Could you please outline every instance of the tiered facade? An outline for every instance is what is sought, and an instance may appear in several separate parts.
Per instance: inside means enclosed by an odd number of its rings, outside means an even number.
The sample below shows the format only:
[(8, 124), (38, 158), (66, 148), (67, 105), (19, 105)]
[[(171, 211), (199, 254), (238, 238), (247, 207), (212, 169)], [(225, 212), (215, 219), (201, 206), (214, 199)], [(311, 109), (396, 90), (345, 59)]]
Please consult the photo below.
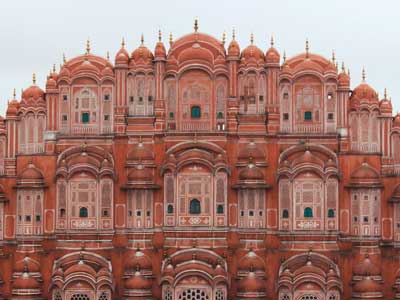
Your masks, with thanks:
[(234, 37), (229, 44), (199, 32), (196, 24), (195, 31), (176, 40), (170, 39), (168, 52), (160, 38), (153, 53), (143, 43), (129, 55), (123, 43), (113, 63), (108, 59), (92, 54), (89, 43), (85, 54), (65, 61), (58, 73), (54, 69), (48, 77), (45, 92), (35, 84), (23, 91), (21, 99), (10, 99), (5, 119), (0, 121), (0, 299), (99, 300), (123, 299), (202, 300), (253, 299), (292, 300), (400, 299), (400, 115), (393, 116), (391, 101), (378, 95), (365, 81), (351, 90), (349, 76), (344, 67), (338, 72), (337, 62), (310, 52), (307, 44), (305, 52), (288, 59), (282, 58), (273, 44), (264, 52), (252, 43), (241, 51)]

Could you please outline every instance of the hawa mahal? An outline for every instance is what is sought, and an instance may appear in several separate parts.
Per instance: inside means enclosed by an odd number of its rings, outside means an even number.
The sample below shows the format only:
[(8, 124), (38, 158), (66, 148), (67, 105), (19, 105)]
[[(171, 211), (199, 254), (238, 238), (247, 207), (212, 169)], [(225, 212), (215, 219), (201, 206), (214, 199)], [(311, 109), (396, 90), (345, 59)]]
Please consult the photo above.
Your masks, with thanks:
[(281, 57), (272, 40), (269, 49), (261, 50), (252, 42), (241, 51), (234, 34), (230, 43), (200, 32), (196, 21), (194, 31), (175, 40), (170, 36), (168, 52), (160, 36), (153, 52), (143, 42), (129, 54), (124, 42), (113, 60), (92, 54), (89, 42), (85, 54), (64, 61), (59, 71), (51, 70), (44, 91), (35, 83), (9, 101), (5, 118), (0, 118), (0, 299), (23, 300), (136, 300), (262, 300), (313, 300), (400, 299), (400, 115), (393, 116), (391, 101), (384, 92), (382, 100), (366, 80), (364, 71), (362, 82), (352, 89), (349, 71), (338, 65), (334, 56), (330, 60), (311, 52), (307, 41), (305, 52), (289, 58)]

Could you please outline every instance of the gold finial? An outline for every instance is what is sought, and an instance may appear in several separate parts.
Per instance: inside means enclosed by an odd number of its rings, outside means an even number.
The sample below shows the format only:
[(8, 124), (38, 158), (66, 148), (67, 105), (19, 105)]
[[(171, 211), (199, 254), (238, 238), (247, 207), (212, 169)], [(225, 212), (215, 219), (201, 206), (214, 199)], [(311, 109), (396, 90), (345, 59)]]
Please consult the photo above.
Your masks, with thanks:
[(172, 47), (173, 41), (173, 35), (171, 31), (169, 37), (169, 42)]
[(252, 33), (251, 32), (250, 39), (251, 44), (255, 43), (254, 42), (254, 34)]
[(16, 99), (16, 90), (14, 87), (13, 92), (13, 99)]
[(235, 40), (236, 36), (235, 29), (234, 27), (232, 30), (232, 40)]
[(271, 40), (270, 41), (271, 47), (274, 47), (274, 38), (272, 34), (271, 36)]
[(125, 43), (125, 38), (123, 36), (121, 44), (122, 49), (123, 47), (124, 49), (126, 44)]
[(52, 68), (53, 73), (56, 73), (56, 66), (57, 65), (53, 64), (53, 70)]
[(363, 67), (362, 72), (362, 81), (365, 82), (366, 80), (366, 76), (365, 67)]
[(198, 17), (196, 17), (194, 23), (194, 29), (196, 33), (198, 30)]
[(346, 72), (345, 69), (345, 64), (343, 60), (342, 62), (342, 66), (341, 69), (342, 67), (342, 72), (345, 73)]
[(66, 61), (66, 56), (64, 52), (63, 54), (63, 62), (65, 65)]
[(286, 52), (284, 49), (283, 57), (283, 61), (285, 64), (286, 60)]
[(350, 70), (349, 67), (347, 73), (350, 78)]
[(336, 51), (332, 50), (332, 62), (335, 66), (336, 64), (336, 59), (335, 52)]
[(337, 71), (338, 69), (338, 62), (336, 60), (335, 65)]
[(33, 85), (36, 85), (36, 75), (37, 74), (33, 73), (32, 78)]
[(162, 33), (160, 29), (159, 28), (158, 35), (158, 41), (161, 42), (162, 40)]
[(110, 60), (110, 54), (108, 50), (106, 54), (107, 60)]
[(225, 44), (226, 40), (226, 32), (224, 31), (222, 35), (222, 43)]
[(306, 56), (308, 59), (309, 55), (309, 41), (307, 37), (306, 42)]
[(141, 45), (144, 45), (144, 36), (142, 32), (141, 37)]
[(90, 53), (91, 48), (90, 47), (90, 40), (88, 37), (86, 44), (86, 55), (89, 55)]
[(384, 99), (387, 99), (387, 88), (384, 88)]

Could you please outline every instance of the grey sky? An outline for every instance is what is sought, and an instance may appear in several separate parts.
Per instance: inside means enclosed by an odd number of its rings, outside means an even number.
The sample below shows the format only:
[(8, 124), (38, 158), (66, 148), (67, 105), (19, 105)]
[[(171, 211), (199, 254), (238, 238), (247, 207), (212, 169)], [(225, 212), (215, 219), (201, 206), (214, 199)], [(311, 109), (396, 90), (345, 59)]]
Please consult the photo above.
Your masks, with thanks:
[(119, 0), (108, 1), (100, 0), (69, 0), (65, 1), (53, 0), (0, 0), (0, 113), (4, 114), (7, 102), (11, 97), (14, 86), (19, 97), (21, 89), (30, 85), (33, 71), (37, 74), (38, 84), (44, 89), (46, 76), (54, 62), (58, 68), (64, 51), (68, 59), (84, 52), (86, 38), (90, 37), (93, 53), (105, 56), (109, 49), (112, 61), (120, 46), (122, 37), (126, 38), (128, 51), (132, 52), (140, 43), (140, 34), (144, 34), (146, 45), (153, 50), (159, 28), (164, 32), (164, 41), (168, 41), (168, 35), (171, 30), (175, 38), (192, 31), (195, 16), (199, 17), (199, 30), (219, 38), (225, 29), (230, 42), (232, 26), (236, 29), (238, 40), (242, 49), (249, 44), (250, 33), (254, 31), (255, 43), (263, 50), (268, 49), (271, 33), (275, 38), (275, 45), (282, 54), (285, 48), (288, 57), (304, 51), (306, 37), (310, 42), (310, 51), (321, 54), (329, 58), (334, 48), (339, 62), (344, 61), (351, 71), (351, 85), (353, 89), (360, 82), (362, 65), (366, 67), (367, 81), (382, 97), (385, 86), (393, 100), (394, 113), (400, 109), (400, 86), (397, 79), (400, 78), (400, 68), (398, 56), (400, 52), (400, 1), (346, 0), (263, 1), (209, 0), (127, 1)]

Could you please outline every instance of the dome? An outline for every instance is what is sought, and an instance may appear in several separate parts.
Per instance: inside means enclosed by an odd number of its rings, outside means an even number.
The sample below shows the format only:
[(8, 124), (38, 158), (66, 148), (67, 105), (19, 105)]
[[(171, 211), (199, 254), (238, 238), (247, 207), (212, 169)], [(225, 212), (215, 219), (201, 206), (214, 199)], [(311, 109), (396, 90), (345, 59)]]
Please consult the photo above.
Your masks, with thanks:
[(252, 163), (250, 163), (247, 167), (240, 171), (239, 175), (239, 179), (245, 181), (260, 181), (264, 180), (264, 175), (262, 171), (256, 166)]
[(263, 151), (255, 142), (252, 141), (249, 143), (244, 147), (240, 149), (238, 156), (239, 159), (249, 159), (249, 158), (257, 160), (260, 159), (260, 160), (265, 158), (265, 155)]
[(73, 73), (84, 72), (90, 72), (99, 73), (99, 69), (93, 64), (91, 62), (89, 58), (87, 57), (74, 71)]
[(280, 62), (280, 55), (276, 48), (274, 48), (274, 41), (272, 37), (271, 40), (271, 46), (267, 51), (265, 55), (265, 59), (267, 64), (279, 64)]
[(117, 53), (115, 57), (115, 64), (118, 65), (128, 65), (129, 61), (129, 54), (125, 48), (125, 43), (123, 39), (120, 50)]
[(298, 157), (293, 161), (292, 166), (293, 167), (294, 167), (301, 164), (306, 164), (317, 165), (323, 167), (324, 164), (323, 161), (313, 154), (308, 150), (307, 150), (299, 157)]
[(44, 92), (41, 88), (36, 85), (36, 81), (35, 74), (33, 80), (33, 85), (32, 85), (28, 88), (22, 92), (22, 99), (26, 99), (27, 100), (33, 98), (31, 99), (37, 100), (41, 98), (42, 99), (44, 99)]
[(161, 31), (159, 31), (159, 39), (156, 45), (154, 53), (156, 60), (157, 58), (161, 59), (165, 59), (166, 57), (166, 50), (164, 45), (162, 41), (161, 35)]
[(393, 127), (400, 127), (400, 113), (398, 113), (394, 118), (393, 123)]
[(353, 288), (353, 291), (359, 293), (373, 293), (382, 292), (381, 286), (369, 276), (366, 276), (360, 281), (355, 284)]
[(261, 49), (254, 45), (252, 40), (251, 44), (242, 51), (241, 56), (242, 62), (247, 62), (251, 60), (256, 61), (254, 62), (264, 61), (264, 54)]
[(43, 180), (43, 176), (41, 172), (32, 164), (29, 164), (28, 167), (23, 170), (18, 176), (19, 178), (24, 179)]
[(228, 56), (233, 57), (239, 57), (240, 53), (240, 47), (237, 41), (233, 38), (228, 47)]
[(141, 44), (138, 48), (133, 51), (131, 56), (135, 64), (142, 64), (147, 65), (152, 63), (154, 57), (151, 51), (145, 46), (144, 45), (144, 40), (142, 35)]
[(239, 292), (245, 293), (247, 292), (251, 293), (256, 292), (265, 292), (265, 282), (259, 278), (253, 273), (255, 272), (249, 272), (248, 276), (240, 280), (238, 284), (238, 288)]
[(139, 270), (137, 271), (136, 271), (134, 275), (125, 281), (125, 287), (126, 289), (139, 290), (146, 290), (151, 289), (152, 285), (152, 281), (146, 278), (141, 274)]
[(392, 105), (391, 101), (387, 99), (387, 91), (385, 87), (384, 93), (384, 97), (380, 102), (379, 106), (382, 113), (392, 113)]
[(26, 271), (24, 271), (21, 276), (16, 279), (13, 284), (13, 288), (15, 289), (28, 290), (32, 290), (39, 289), (40, 287), (40, 285), (38, 281), (34, 278)]
[(375, 90), (369, 85), (365, 82), (362, 82), (361, 84), (356, 87), (353, 91), (351, 96), (351, 100), (357, 100), (361, 102), (363, 101), (372, 102), (378, 102), (378, 96)]
[(81, 261), (77, 264), (73, 265), (64, 272), (65, 277), (66, 277), (70, 274), (79, 273), (85, 273), (89, 274), (94, 277), (96, 277), (96, 271), (89, 265)]
[(342, 69), (342, 70), (338, 77), (338, 84), (339, 86), (348, 87), (350, 84), (350, 77), (346, 72), (343, 64)]
[(19, 107), (19, 103), (15, 98), (8, 103), (8, 107), (6, 113), (7, 116), (17, 115)]
[(48, 76), (47, 79), (46, 85), (46, 89), (51, 89), (56, 88), (57, 83), (56, 82), (51, 76)]
[(101, 76), (109, 76), (113, 77), (114, 75), (114, 73), (111, 67), (110, 66), (106, 66), (103, 70), (101, 74), (103, 75)]

